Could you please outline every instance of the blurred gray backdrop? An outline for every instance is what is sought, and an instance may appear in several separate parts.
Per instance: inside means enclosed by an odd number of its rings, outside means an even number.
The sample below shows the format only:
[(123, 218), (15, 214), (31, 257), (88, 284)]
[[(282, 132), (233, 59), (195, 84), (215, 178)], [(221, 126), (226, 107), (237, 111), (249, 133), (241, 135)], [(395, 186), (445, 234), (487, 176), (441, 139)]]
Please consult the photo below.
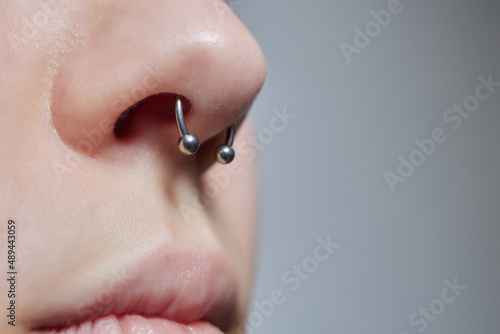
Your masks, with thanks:
[(332, 333), (337, 334), (500, 333), (500, 1), (484, 0), (366, 0), (362, 1), (292, 0), (231, 0), (230, 5), (260, 43), (268, 63), (267, 81), (252, 110), (258, 133), (254, 146), (259, 150), (262, 182), (262, 221), (257, 276), (250, 317), (246, 325), (248, 333)]

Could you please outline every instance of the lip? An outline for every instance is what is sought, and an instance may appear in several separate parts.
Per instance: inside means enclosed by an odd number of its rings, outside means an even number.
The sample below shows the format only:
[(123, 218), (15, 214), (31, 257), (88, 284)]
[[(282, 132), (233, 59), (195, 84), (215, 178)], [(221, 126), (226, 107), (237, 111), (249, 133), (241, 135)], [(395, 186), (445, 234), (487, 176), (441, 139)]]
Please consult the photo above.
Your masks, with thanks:
[(119, 317), (113, 315), (110, 315), (93, 320), (85, 321), (81, 323), (72, 325), (61, 329), (51, 329), (32, 332), (30, 333), (45, 334), (100, 334), (104, 333), (111, 334), (122, 334), (126, 333), (141, 334), (157, 334), (155, 333), (183, 334), (187, 333), (194, 334), (219, 334), (223, 333), (219, 328), (207, 322), (200, 321), (187, 325), (160, 318), (148, 318), (137, 315), (127, 315)]
[(228, 258), (220, 247), (195, 244), (188, 247), (184, 243), (157, 246), (119, 271), (107, 271), (103, 279), (90, 286), (78, 299), (52, 308), (32, 324), (35, 329), (30, 333), (76, 333), (84, 334), (105, 333), (188, 333), (205, 334), (220, 333), (234, 324), (237, 314), (237, 287), (235, 274)]

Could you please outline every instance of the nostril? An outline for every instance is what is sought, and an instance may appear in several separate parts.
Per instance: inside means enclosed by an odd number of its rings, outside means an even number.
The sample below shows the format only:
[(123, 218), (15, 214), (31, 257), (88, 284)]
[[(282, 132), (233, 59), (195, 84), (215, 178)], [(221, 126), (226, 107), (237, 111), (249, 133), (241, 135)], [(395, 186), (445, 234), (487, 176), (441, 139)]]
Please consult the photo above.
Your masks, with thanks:
[[(136, 135), (138, 135), (139, 124), (147, 124), (144, 126), (152, 128), (155, 125), (161, 124), (170, 125), (175, 123), (175, 100), (176, 94), (166, 93), (162, 93), (148, 96), (144, 99), (135, 103), (122, 112), (115, 122), (113, 130), (115, 136), (120, 139), (127, 139)], [(185, 114), (191, 110), (191, 103), (185, 98), (184, 107)], [(146, 132), (148, 130), (143, 128)]]
[(136, 103), (129, 107), (119, 116), (114, 125), (113, 131), (116, 137), (119, 138), (123, 137), (126, 132), (127, 124), (128, 124), (127, 120), (135, 110), (141, 103), (143, 100)]

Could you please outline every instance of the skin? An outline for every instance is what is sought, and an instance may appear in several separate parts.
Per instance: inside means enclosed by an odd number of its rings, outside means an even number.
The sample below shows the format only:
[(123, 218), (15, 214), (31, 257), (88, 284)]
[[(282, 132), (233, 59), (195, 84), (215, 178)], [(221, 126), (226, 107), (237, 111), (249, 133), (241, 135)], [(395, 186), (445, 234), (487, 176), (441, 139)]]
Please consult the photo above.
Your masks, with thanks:
[[(1, 333), (26, 333), (38, 326), (45, 315), (76, 304), (98, 292), (105, 285), (113, 270), (130, 269), (145, 259), (162, 259), (162, 250), (175, 243), (180, 257), (185, 249), (200, 247), (226, 254), (236, 278), (238, 299), (237, 314), (244, 315), (249, 298), (253, 267), (256, 212), (256, 178), (254, 158), (238, 154), (238, 143), (251, 136), (251, 126), (244, 119), (265, 78), (265, 62), (257, 43), (228, 7), (221, 0), (65, 0), (43, 1), (21, 0), (0, 2), (0, 96), (2, 120), (0, 124), (0, 201), (0, 217), (4, 222), (14, 217), (17, 228), (17, 251), (18, 291), (16, 328), (8, 326), (4, 318), (0, 324)], [(184, 96), (187, 128), (203, 142), (200, 151), (194, 156), (183, 156), (178, 150), (173, 98), (177, 94)], [(213, 154), (216, 147), (224, 142), (226, 128), (233, 123), (239, 124), (235, 144), (237, 157), (232, 166), (215, 165)], [(221, 173), (228, 173), (228, 167), (234, 174), (205, 205), (193, 206), (200, 194), (207, 194), (206, 185)], [(123, 112), (133, 104), (152, 96), (127, 117), (119, 137), (112, 127)], [(6, 282), (1, 280), (2, 309), (7, 305)], [(4, 255), (7, 248), (6, 228), (2, 227), (1, 249)], [(51, 3), (52, 7), (43, 9), (39, 3)], [(237, 332), (235, 323), (227, 332)]]

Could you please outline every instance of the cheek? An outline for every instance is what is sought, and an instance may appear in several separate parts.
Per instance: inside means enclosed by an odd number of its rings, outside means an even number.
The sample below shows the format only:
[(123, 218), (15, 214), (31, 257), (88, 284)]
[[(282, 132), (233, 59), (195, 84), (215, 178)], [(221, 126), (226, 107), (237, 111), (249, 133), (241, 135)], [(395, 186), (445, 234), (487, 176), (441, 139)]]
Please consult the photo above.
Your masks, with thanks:
[(54, 61), (58, 61), (76, 45), (86, 40), (88, 34), (89, 22), (96, 21), (88, 14), (93, 2), (82, 1), (53, 0), (55, 1), (19, 1), (5, 2), (1, 4), (3, 10), (1, 26), (2, 30), (7, 32), (3, 37), (3, 44), (4, 50), (9, 56), (11, 60), (26, 59), (50, 54)]
[[(44, 197), (46, 192), (53, 192), (55, 175), (51, 168), (52, 162), (57, 161), (62, 145), (51, 129), (50, 104), (46, 97), (47, 87), (40, 82), (44, 76), (44, 62), (42, 60), (35, 62), (21, 62), (7, 69), (2, 73), (10, 80), (0, 80), (0, 101), (2, 106), (0, 110), (2, 121), (0, 125), (0, 159), (6, 162), (0, 169), (2, 180), (8, 180), (9, 188), (4, 190), (5, 182), (0, 185), (2, 194), (6, 194), (7, 206), (2, 207), (12, 215), (22, 210), (23, 206), (28, 207), (39, 201), (37, 197)], [(34, 214), (39, 212), (34, 210)]]

